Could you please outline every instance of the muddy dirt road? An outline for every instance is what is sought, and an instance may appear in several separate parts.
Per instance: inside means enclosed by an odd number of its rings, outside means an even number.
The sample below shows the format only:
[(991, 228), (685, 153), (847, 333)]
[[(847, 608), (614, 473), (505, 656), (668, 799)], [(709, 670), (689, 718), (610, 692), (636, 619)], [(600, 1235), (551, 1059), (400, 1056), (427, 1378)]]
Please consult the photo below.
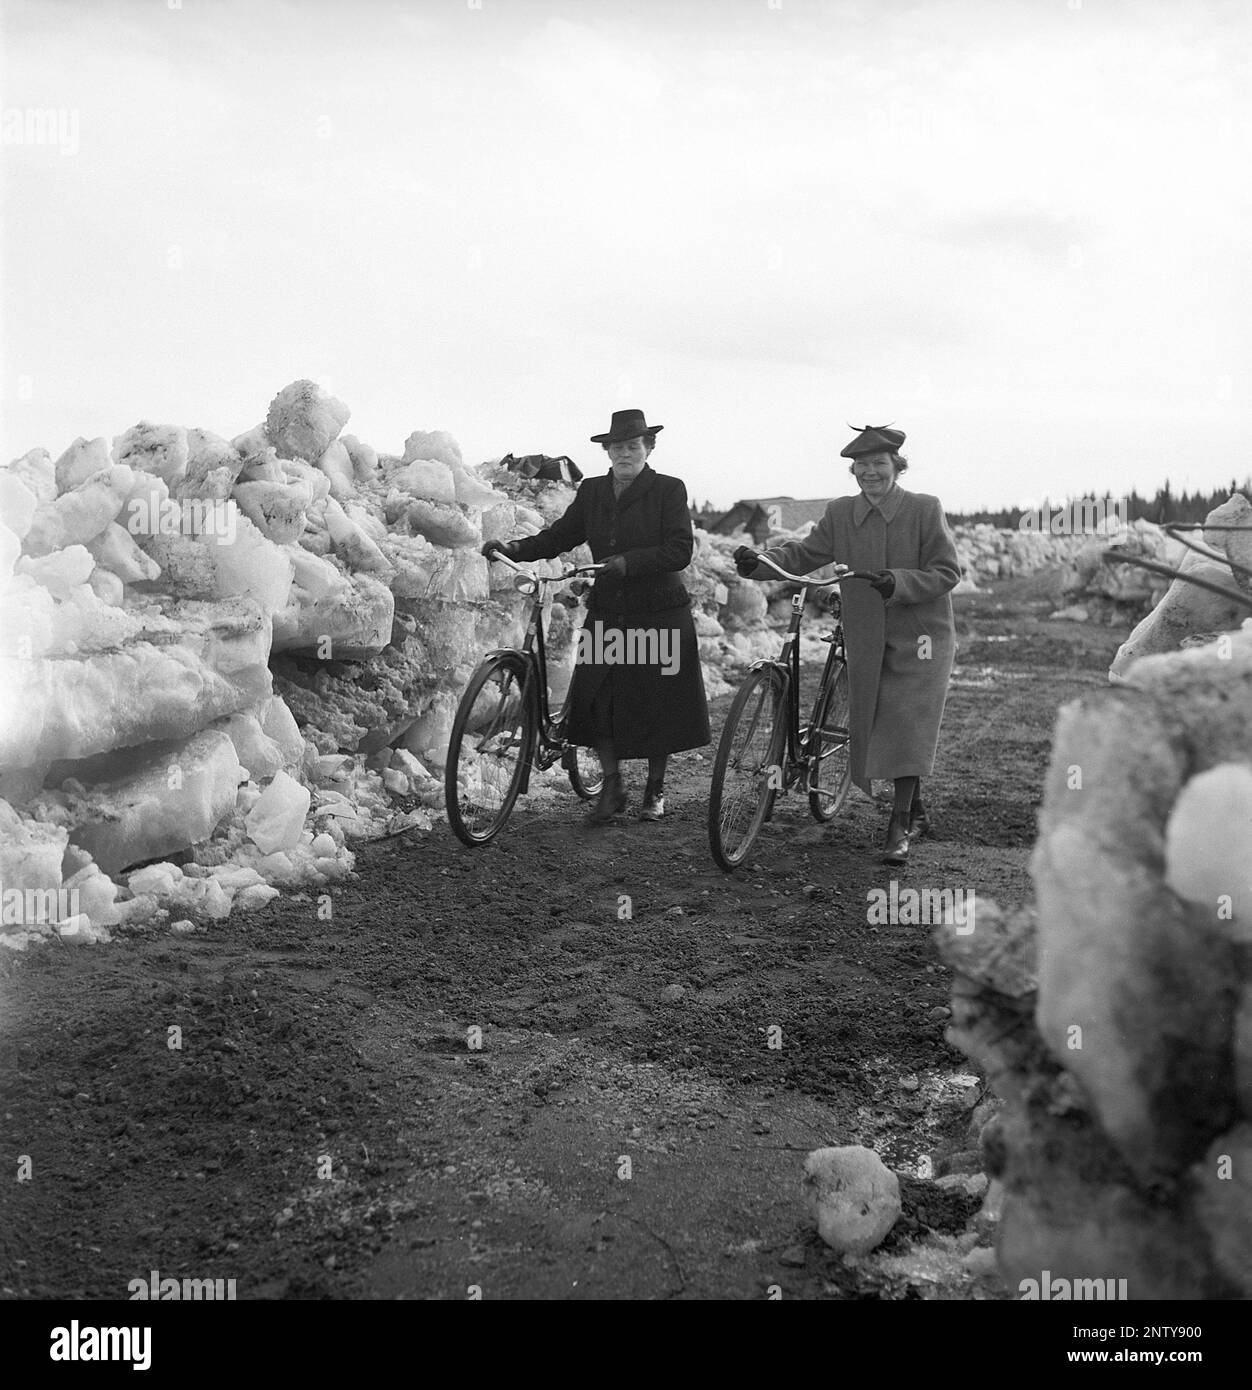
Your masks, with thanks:
[[(1119, 632), (1045, 620), (1055, 604), (1046, 581), (1032, 579), (957, 600), (960, 647), (935, 780), (926, 789), (936, 829), (903, 872), (876, 862), (886, 811), (856, 793), (835, 825), (819, 828), (796, 795), (780, 805), (750, 868), (726, 877), (708, 857), (704, 817), (710, 752), (674, 759), (664, 826), (633, 820), (589, 832), (572, 794), (522, 807), (498, 844), (471, 853), (445, 829), (363, 847), (356, 880), (335, 891), (329, 921), (315, 899), (295, 897), (182, 938), (150, 930), (99, 948), (46, 947), (0, 960), (0, 1077), (5, 1153), (30, 1156), (30, 1180), (0, 1184), (0, 1282), (6, 1298), (125, 1298), (130, 1280), (163, 1276), (234, 1279), (238, 1298), (464, 1299), (473, 1285), (487, 1298), (761, 1298), (775, 1285), (788, 1297), (1003, 1298), (993, 1278), (925, 1281), (889, 1266), (845, 1267), (812, 1232), (798, 1189), (804, 1153), (825, 1144), (866, 1143), (902, 1170), (968, 1148), (971, 1067), (945, 1040), (948, 981), (924, 926), (867, 923), (867, 891), (879, 886), (971, 888), (1006, 905), (1029, 898), (1028, 855), (1057, 706), (1103, 684)], [(960, 1232), (978, 1200), (906, 1179), (903, 1216), (883, 1250), (887, 1257), (928, 1232)], [(730, 700), (715, 703), (715, 732)]]

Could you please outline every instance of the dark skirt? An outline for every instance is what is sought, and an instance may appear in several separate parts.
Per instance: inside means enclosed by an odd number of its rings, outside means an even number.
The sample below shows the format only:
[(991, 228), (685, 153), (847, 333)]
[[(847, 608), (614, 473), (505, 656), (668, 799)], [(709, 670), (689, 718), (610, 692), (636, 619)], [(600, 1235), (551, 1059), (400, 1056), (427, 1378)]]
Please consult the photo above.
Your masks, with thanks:
[(570, 691), (569, 737), (575, 744), (594, 747), (610, 742), (618, 759), (650, 758), (710, 744), (711, 734), (697, 638), (689, 605), (655, 612), (608, 614), (589, 611), (579, 639)]

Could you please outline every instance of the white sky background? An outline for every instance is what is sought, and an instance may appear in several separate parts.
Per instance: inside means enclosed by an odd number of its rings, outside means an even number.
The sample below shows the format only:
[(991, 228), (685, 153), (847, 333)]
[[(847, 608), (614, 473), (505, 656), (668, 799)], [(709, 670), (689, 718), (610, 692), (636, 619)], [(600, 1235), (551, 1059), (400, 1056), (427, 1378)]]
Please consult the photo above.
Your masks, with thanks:
[(415, 428), (452, 430), (470, 463), (509, 452), (569, 453), (588, 472), (605, 463), (587, 437), (606, 428), (611, 410), (636, 405), (665, 426), (653, 464), (724, 507), (743, 495), (827, 496), (853, 490), (838, 454), (853, 424), (894, 422), (909, 433), (910, 489), (938, 493), (950, 511), (1093, 491), (1217, 486), (1252, 469), (1248, 444), (1252, 11), (1243, 0), (899, 0), (862, 4), (795, 0), (410, 0), (182, 0), (6, 0), (0, 8), (6, 132), (17, 109), (57, 108), (78, 116), (75, 150), (7, 141), (0, 153), (3, 460), (41, 444), (56, 456), (77, 436), (115, 435), (142, 417), (235, 435), (258, 422), (279, 387), (308, 375), (352, 407), (348, 430), (389, 453)]

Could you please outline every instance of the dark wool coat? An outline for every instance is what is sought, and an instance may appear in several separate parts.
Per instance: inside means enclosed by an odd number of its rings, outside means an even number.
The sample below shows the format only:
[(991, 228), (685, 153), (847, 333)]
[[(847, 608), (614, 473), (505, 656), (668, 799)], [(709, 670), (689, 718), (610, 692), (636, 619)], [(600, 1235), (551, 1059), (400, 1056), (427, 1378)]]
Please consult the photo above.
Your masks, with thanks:
[[(690, 563), (694, 542), (685, 486), (681, 479), (659, 474), (646, 465), (619, 497), (615, 495), (611, 472), (584, 480), (568, 510), (546, 530), (510, 544), (515, 558), (524, 561), (553, 558), (586, 542), (597, 562), (618, 554), (626, 560), (626, 576), (598, 575), (588, 601), (584, 646), (592, 660), (578, 662), (571, 685), (568, 735), (575, 743), (593, 747), (608, 735), (619, 759), (652, 757), (708, 744), (711, 737), (698, 645), (687, 592), (679, 576)], [(613, 631), (635, 635), (636, 650), (670, 651), (669, 673), (658, 660), (638, 664), (606, 663), (597, 658), (612, 651)], [(668, 648), (660, 647), (659, 635), (664, 633)]]
[(954, 625), (950, 591), (961, 579), (961, 565), (939, 499), (905, 491), (896, 485), (877, 509), (862, 494), (834, 499), (807, 537), (763, 552), (791, 573), (806, 573), (834, 561), (861, 571), (891, 570), (896, 588), (887, 602), (866, 581), (850, 580), (841, 585), (849, 677), (852, 781), (870, 794), (871, 780), (931, 774), (955, 650)]

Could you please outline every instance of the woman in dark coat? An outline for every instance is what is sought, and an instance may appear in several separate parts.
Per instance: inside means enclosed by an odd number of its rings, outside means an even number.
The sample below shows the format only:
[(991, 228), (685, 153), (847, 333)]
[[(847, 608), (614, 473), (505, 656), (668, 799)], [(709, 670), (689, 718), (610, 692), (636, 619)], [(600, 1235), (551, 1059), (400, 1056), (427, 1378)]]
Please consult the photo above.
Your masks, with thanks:
[(487, 542), (482, 551), (489, 559), (498, 549), (517, 561), (549, 560), (586, 542), (595, 561), (605, 564), (591, 591), (573, 678), (567, 736), (576, 744), (595, 747), (606, 775), (600, 797), (587, 820), (602, 825), (625, 807), (626, 797), (619, 762), (646, 757), (650, 767), (640, 819), (658, 821), (664, 814), (664, 777), (669, 753), (709, 744), (711, 736), (697, 640), (688, 595), (679, 575), (690, 563), (694, 541), (685, 486), (680, 479), (654, 472), (647, 462), (662, 426), (648, 426), (642, 410), (614, 412), (608, 433), (591, 437), (608, 452), (611, 468), (605, 476), (585, 478), (568, 510), (543, 532), (507, 543)]
[[(910, 839), (930, 828), (920, 797), (920, 778), (931, 774), (955, 651), (954, 625), (950, 591), (961, 579), (961, 565), (939, 498), (903, 491), (897, 480), (909, 464), (899, 452), (905, 433), (885, 427), (868, 427), (841, 451), (862, 492), (833, 500), (807, 537), (771, 548), (764, 554), (788, 572), (804, 574), (832, 562), (875, 575), (869, 583), (849, 580), (841, 586), (848, 663), (851, 779), (868, 794), (872, 779), (892, 780), (896, 790), (883, 855), (884, 863), (907, 863)], [(741, 574), (752, 575), (760, 557), (747, 546), (734, 552)], [(770, 577), (763, 569), (755, 577)]]

